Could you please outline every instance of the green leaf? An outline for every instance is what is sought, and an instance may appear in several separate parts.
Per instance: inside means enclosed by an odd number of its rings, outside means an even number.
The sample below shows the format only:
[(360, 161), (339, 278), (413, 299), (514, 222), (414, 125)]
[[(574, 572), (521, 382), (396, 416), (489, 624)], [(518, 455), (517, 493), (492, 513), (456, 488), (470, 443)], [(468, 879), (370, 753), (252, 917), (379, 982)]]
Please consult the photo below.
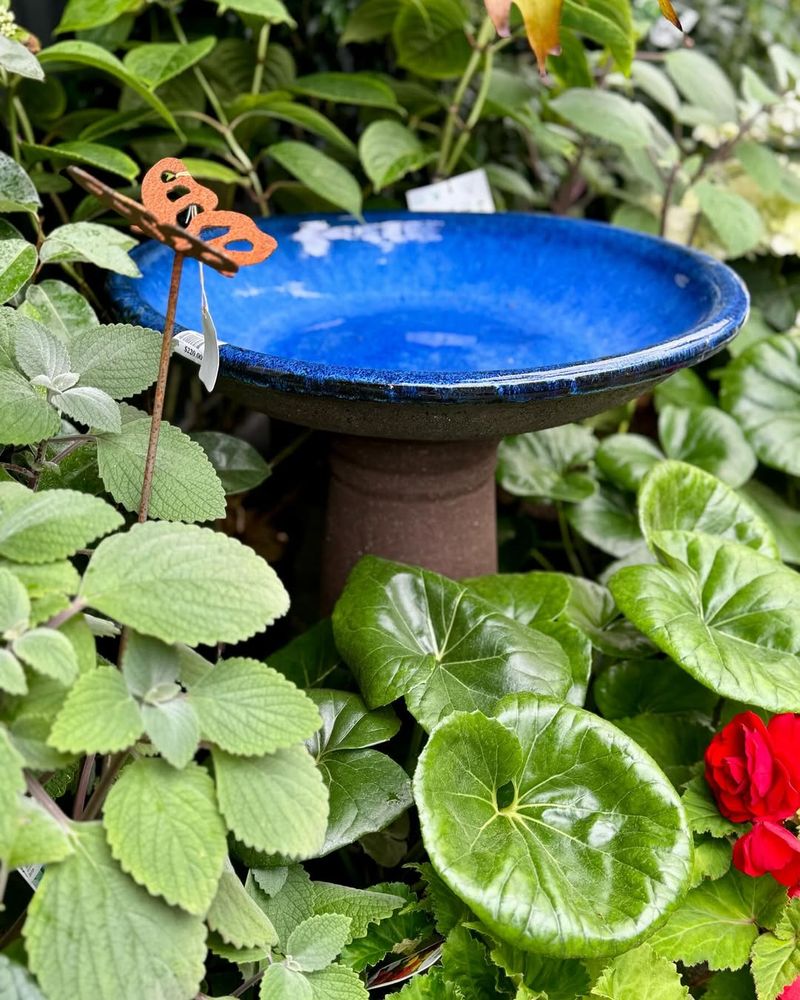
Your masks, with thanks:
[(263, 757), (238, 758), (215, 748), (213, 755), (219, 805), (229, 827), (235, 836), (247, 846), (266, 853), (280, 853), (290, 858), (315, 857), (323, 844), (328, 815), (328, 796), (320, 773), (305, 747), (292, 746)]
[[(26, 796), (21, 799), (17, 820), (17, 830), (13, 845), (8, 857), (8, 864), (11, 869), (37, 864), (58, 863), (73, 854), (73, 844), (68, 831), (36, 801)], [(3, 979), (0, 975), (0, 986)]]
[(38, 81), (44, 81), (44, 73), (39, 62), (34, 54), (24, 45), (15, 39), (2, 35), (0, 39), (0, 66), (5, 72), (21, 77)]
[(17, 658), (7, 649), (0, 649), (0, 690), (12, 695), (24, 695), (28, 693), (28, 685), (24, 669)]
[(340, 914), (350, 919), (349, 938), (360, 938), (367, 934), (370, 926), (387, 918), (406, 904), (407, 900), (402, 896), (386, 891), (356, 889), (332, 883), (317, 882), (313, 883), (314, 897), (314, 911), (318, 914)]
[(167, 642), (184, 642), (191, 645), (239, 642), (264, 629), (288, 610), (289, 600), (281, 582), (266, 562), (235, 539), (194, 525), (151, 522), (137, 525), (100, 543), (90, 561), (81, 585), (81, 595), (87, 604), (139, 631)]
[(82, 582), (81, 597), (91, 606), (141, 632), (169, 642), (182, 642), (192, 645), (240, 642), (265, 628), (288, 610), (288, 596), (274, 571), (260, 557), (234, 539), (198, 526), (152, 522), (138, 525), (101, 543), (90, 561)]
[(68, 687), (78, 674), (78, 661), (72, 645), (67, 637), (59, 632), (49, 628), (36, 628), (15, 639), (12, 645), (14, 655), (32, 669)]
[(206, 57), (216, 45), (216, 37), (208, 36), (191, 42), (181, 43), (155, 43), (139, 45), (127, 52), (123, 62), (125, 69), (152, 91), (179, 75)]
[(219, 661), (199, 682), (189, 687), (190, 702), (198, 718), (203, 738), (231, 754), (247, 756), (260, 756), (307, 739), (319, 728), (321, 720), (313, 702), (281, 674), (256, 660), (237, 658)]
[(675, 88), (667, 74), (657, 66), (650, 62), (635, 58), (631, 65), (631, 76), (634, 84), (648, 96), (672, 115), (676, 115), (680, 107), (680, 98)]
[(600, 712), (608, 719), (614, 720), (646, 713), (673, 713), (698, 711), (710, 715), (719, 699), (715, 693), (700, 685), (668, 659), (624, 660), (611, 665), (595, 681), (592, 691)]
[(69, 340), (70, 362), (73, 370), (80, 374), (80, 385), (94, 387), (119, 400), (139, 393), (150, 387), (157, 378), (162, 337), (160, 333), (152, 329), (126, 324), (107, 324), (80, 331)]
[(714, 732), (710, 723), (689, 713), (672, 715), (645, 713), (631, 718), (619, 718), (614, 721), (615, 726), (625, 733), (650, 755), (676, 787), (682, 787), (695, 773), (697, 763), (701, 761)]
[(467, 13), (460, 0), (429, 0), (424, 6), (408, 3), (402, 5), (393, 27), (392, 37), (399, 65), (422, 77), (437, 79), (449, 79), (460, 75), (466, 68), (472, 51), (465, 30), (469, 22)]
[(759, 517), (765, 521), (776, 540), (780, 557), (783, 561), (800, 565), (800, 512), (780, 496), (762, 483), (752, 479), (740, 492)]
[(107, 433), (119, 433), (121, 429), (121, 418), (119, 406), (111, 396), (101, 390), (90, 387), (77, 386), (53, 395), (53, 404), (64, 413), (77, 423)]
[(629, 74), (635, 50), (637, 35), (629, 7), (625, 4), (612, 2), (608, 3), (603, 0), (584, 0), (580, 2), (573, 0), (567, 0), (564, 7), (561, 24), (563, 28), (571, 29), (607, 48), (622, 71)]
[(738, 425), (729, 415), (714, 407), (679, 407), (668, 405), (659, 410), (659, 437), (668, 457), (692, 464), (716, 476), (734, 488), (741, 486), (752, 476), (757, 464), (755, 456)]
[(655, 466), (662, 462), (664, 457), (660, 449), (651, 439), (638, 434), (622, 433), (612, 435), (602, 441), (597, 450), (595, 460), (598, 467), (605, 477), (620, 489), (632, 492), (636, 491), (645, 475)]
[(518, 998), (528, 1000), (532, 997), (545, 997), (549, 1000), (574, 1000), (578, 996), (582, 996), (589, 989), (590, 979), (585, 964), (577, 960), (558, 960), (520, 950), (503, 943), (495, 943), (491, 952), (492, 961), (502, 968), (512, 982), (519, 987)]
[(52, 230), (40, 248), (40, 259), (42, 263), (84, 262), (131, 277), (140, 277), (140, 271), (127, 252), (137, 244), (135, 240), (120, 230), (96, 222), (77, 222), (63, 225)]
[(685, 99), (692, 105), (707, 110), (719, 124), (737, 122), (739, 118), (736, 94), (728, 78), (718, 64), (705, 53), (692, 49), (683, 48), (667, 53), (665, 60), (667, 72)]
[(34, 163), (44, 160), (51, 162), (57, 167), (67, 164), (76, 164), (87, 165), (116, 175), (132, 182), (138, 175), (140, 171), (136, 161), (115, 147), (85, 140), (77, 140), (53, 144), (49, 146), (25, 142), (22, 147), (28, 161)]
[(44, 375), (51, 379), (69, 372), (71, 368), (69, 356), (63, 343), (43, 326), (28, 318), (17, 316), (13, 331), (14, 347), (17, 362), (22, 371), (31, 378)]
[(325, 101), (401, 111), (393, 91), (388, 84), (376, 76), (365, 73), (353, 73), (325, 72), (299, 77), (292, 84), (291, 91), (310, 97)]
[(158, 752), (174, 767), (179, 769), (186, 767), (193, 758), (200, 740), (200, 725), (193, 707), (185, 696), (178, 696), (154, 705), (141, 705), (141, 713), (144, 730)]
[(224, 184), (232, 184), (247, 185), (248, 181), (237, 171), (225, 165), (215, 161), (198, 159), (190, 157), (181, 157), (186, 169), (195, 180), (204, 180), (218, 182)]
[(246, 492), (255, 488), (267, 479), (271, 473), (270, 467), (252, 445), (240, 438), (214, 431), (206, 431), (192, 433), (190, 437), (203, 448), (222, 483), (224, 491), (228, 495)]
[(121, 673), (113, 666), (101, 665), (79, 678), (69, 692), (51, 730), (48, 743), (57, 750), (67, 753), (114, 753), (129, 748), (142, 734), (142, 723), (138, 707), (128, 691)]
[(361, 215), (362, 201), (361, 190), (353, 175), (337, 162), (311, 145), (291, 140), (274, 144), (267, 149), (266, 153), (316, 195), (356, 216)]
[(318, 971), (325, 968), (335, 960), (351, 937), (350, 930), (351, 923), (350, 918), (339, 914), (321, 914), (310, 917), (292, 931), (286, 943), (286, 954), (297, 964), (301, 971), (308, 972)]
[(20, 808), (20, 795), (26, 789), (26, 783), (23, 773), (24, 759), (10, 741), (8, 732), (4, 726), (0, 725), (0, 859), (5, 860), (12, 848), (17, 835), (18, 823), (17, 819)]
[[(75, 854), (59, 864), (48, 867), (30, 905), (23, 932), (31, 968), (48, 996), (69, 996), (75, 1000), (92, 1000), (111, 995), (117, 1000), (140, 1000), (144, 997), (158, 997), (162, 1000), (185, 1000), (197, 992), (204, 974), (205, 930), (201, 921), (151, 896), (122, 873), (111, 856), (100, 823), (74, 827)], [(75, 957), (76, 941), (80, 943), (77, 960), (64, 963), (59, 957), (67, 953)]]
[(724, 877), (713, 881), (705, 881), (691, 891), (666, 923), (649, 941), (656, 953), (691, 966), (705, 961), (712, 970), (741, 968), (748, 960), (751, 948), (759, 935), (759, 927), (773, 927), (785, 903), (786, 889), (771, 879), (755, 879), (731, 869)]
[[(281, 91), (276, 94), (242, 95), (234, 101), (232, 108), (238, 114), (248, 118), (265, 117), (290, 123), (324, 139), (353, 158), (357, 155), (356, 147), (335, 123), (315, 109), (288, 99)], [(194, 171), (193, 176), (199, 176)]]
[(391, 33), (394, 22), (402, 5), (401, 0), (364, 0), (350, 13), (340, 40), (340, 44), (363, 43), (382, 39)]
[(436, 729), (420, 758), (414, 786), (426, 848), (437, 871), (498, 939), (547, 955), (572, 957), (610, 954), (628, 949), (676, 905), (691, 873), (691, 841), (677, 794), (646, 753), (614, 727), (585, 711), (522, 694), (503, 699), (492, 719), (478, 713), (453, 715)]
[(673, 963), (658, 956), (648, 944), (644, 944), (614, 960), (604, 971), (591, 990), (590, 997), (599, 997), (605, 1000), (626, 1000), (638, 996), (646, 997), (650, 1000), (690, 1000), (689, 988), (684, 986), (678, 971)]
[(590, 638), (593, 646), (604, 653), (624, 658), (651, 653), (653, 648), (649, 641), (621, 616), (610, 592), (605, 586), (582, 577), (570, 577), (571, 594), (566, 614), (568, 620)]
[[(41, 200), (32, 181), (24, 169), (10, 156), (4, 152), (0, 151), (0, 213), (26, 212), (35, 214), (41, 206)], [(31, 56), (34, 62), (36, 58)]]
[(570, 691), (573, 679), (569, 659), (558, 642), (529, 626), (523, 626), (506, 618), (463, 586), (427, 570), (414, 569), (373, 557), (364, 557), (353, 570), (333, 614), (336, 644), (356, 676), (368, 706), (377, 707), (404, 696), (411, 713), (428, 731), (453, 710), (479, 708), (488, 712), (503, 695), (515, 690), (528, 690), (563, 699)]
[(57, 433), (60, 423), (58, 412), (47, 400), (43, 389), (40, 393), (28, 380), (14, 370), (0, 367), (0, 443), (18, 445), (35, 444)]
[(11, 632), (20, 634), (28, 625), (31, 608), (30, 601), (27, 590), (14, 574), (5, 568), (0, 568), (0, 634)]
[(430, 159), (431, 154), (425, 150), (415, 134), (403, 124), (391, 119), (384, 119), (371, 122), (362, 134), (359, 143), (359, 154), (366, 173), (377, 192), (389, 186), (409, 173), (418, 169)]
[(180, 130), (170, 110), (150, 89), (147, 85), (130, 73), (119, 59), (101, 46), (87, 40), (72, 40), (55, 43), (38, 54), (42, 65), (55, 64), (62, 64), (84, 66), (98, 70), (113, 77), (124, 87), (128, 87), (136, 93), (162, 118), (180, 135)]
[(618, 94), (608, 91), (580, 88), (571, 88), (550, 101), (550, 107), (559, 115), (580, 131), (626, 149), (643, 149), (653, 145), (654, 141), (648, 123), (639, 106)]
[(276, 874), (275, 869), (258, 870), (254, 872), (255, 882), (249, 880), (246, 887), (259, 906), (266, 914), (277, 931), (282, 950), (292, 930), (306, 919), (314, 914), (314, 889), (307, 873), (300, 864), (277, 869), (284, 882), (264, 877)]
[(752, 951), (752, 972), (759, 1000), (773, 1000), (781, 995), (784, 989), (800, 977), (800, 900), (792, 899), (776, 925), (773, 933), (763, 934), (755, 941)]
[(781, 334), (757, 342), (723, 369), (720, 386), (721, 404), (739, 423), (758, 457), (764, 464), (793, 475), (800, 475), (800, 455), (793, 445), (800, 435), (800, 334), (789, 335)]
[(667, 565), (651, 565), (623, 568), (610, 581), (611, 590), (622, 611), (664, 652), (702, 684), (721, 695), (779, 712), (800, 710), (799, 668), (797, 654), (800, 648), (800, 578), (795, 572), (749, 549), (704, 535), (669, 531), (653, 536)]
[(734, 258), (739, 257), (754, 249), (763, 238), (766, 231), (760, 212), (746, 199), (734, 191), (704, 179), (691, 188), (699, 202), (702, 212), (720, 240), (728, 255)]
[(229, 861), (226, 860), (216, 893), (207, 916), (207, 922), (210, 929), (218, 933), (225, 942), (239, 949), (262, 947), (268, 948), (278, 943), (277, 933), (268, 918), (246, 891)]
[(733, 834), (741, 833), (741, 826), (733, 823), (722, 816), (704, 777), (699, 776), (692, 779), (688, 784), (683, 794), (682, 800), (690, 829), (696, 833), (708, 833), (715, 837), (721, 838)]
[(111, 852), (124, 871), (153, 895), (160, 895), (169, 903), (202, 917), (214, 901), (227, 852), (226, 830), (216, 806), (214, 783), (205, 769), (194, 763), (178, 771), (162, 760), (141, 758), (125, 768), (108, 795), (104, 808), (104, 824)]
[(401, 723), (392, 710), (387, 708), (370, 712), (361, 698), (354, 694), (323, 689), (317, 689), (309, 692), (309, 699), (317, 706), (321, 720), (321, 728), (318, 721), (316, 732), (306, 742), (314, 757), (321, 758), (337, 751), (360, 749), (384, 742), (396, 735)]
[(749, 971), (745, 969), (740, 971), (732, 972), (725, 971), (719, 972), (714, 975), (708, 988), (704, 995), (704, 1000), (756, 1000), (754, 984)]
[(567, 513), (568, 521), (580, 535), (602, 551), (618, 558), (623, 558), (636, 551), (642, 541), (634, 503), (631, 496), (603, 483), (594, 495), (570, 508)]
[(11, 238), (0, 240), (0, 303), (7, 302), (19, 291), (34, 274), (38, 259), (36, 248), (24, 239)]
[(0, 955), (0, 995), (6, 1000), (46, 1000), (33, 979), (22, 966), (12, 962), (4, 955)]
[(308, 974), (305, 979), (311, 984), (313, 1000), (369, 1000), (369, 996), (359, 976), (351, 969), (341, 965), (333, 965), (326, 969)]
[(450, 932), (443, 946), (442, 961), (446, 980), (456, 988), (466, 1000), (477, 1000), (500, 993), (498, 980), (501, 973), (489, 958), (486, 945), (471, 934), (465, 926), (458, 926)]
[(638, 497), (639, 519), (642, 533), (649, 541), (659, 532), (676, 530), (699, 532), (719, 538), (737, 542), (766, 556), (778, 558), (778, 548), (769, 527), (752, 506), (714, 476), (695, 467), (672, 461), (659, 463), (645, 478)]
[(665, 405), (685, 406), (715, 406), (716, 402), (714, 397), (696, 372), (691, 369), (684, 369), (675, 373), (655, 388), (654, 395), (657, 412)]
[(40, 564), (69, 557), (120, 526), (123, 519), (111, 506), (100, 499), (73, 490), (50, 490), (34, 493), (16, 484), (0, 484), (0, 555), (10, 560), (32, 564)]
[(111, 23), (124, 14), (134, 10), (138, 5), (138, 0), (69, 0), (55, 32), (59, 34), (96, 28)]
[(269, 966), (261, 982), (259, 1000), (315, 1000), (311, 985), (302, 973), (288, 968), (282, 964), (274, 964)]
[(576, 502), (591, 496), (595, 490), (595, 482), (586, 471), (597, 447), (597, 442), (591, 430), (579, 425), (568, 425), (506, 438), (499, 447), (497, 478), (504, 490), (515, 495)]
[(97, 317), (88, 301), (70, 285), (56, 279), (48, 279), (28, 287), (24, 303), (19, 307), (19, 312), (41, 323), (68, 345), (74, 336), (90, 328), (98, 325)]
[[(149, 514), (151, 518), (190, 522), (217, 519), (225, 515), (225, 500), (222, 485), (203, 449), (178, 428), (165, 422), (160, 429)], [(97, 435), (97, 457), (99, 473), (107, 490), (121, 506), (134, 513), (139, 510), (152, 418), (127, 405), (122, 409), (122, 425), (120, 434), (104, 433)]]
[(278, 670), (299, 687), (304, 688), (320, 687), (332, 681), (337, 672), (350, 676), (335, 645), (331, 620), (323, 619), (310, 629), (298, 636), (276, 652), (270, 656), (270, 665)]
[(694, 858), (692, 880), (692, 888), (698, 885), (705, 879), (715, 880), (724, 876), (730, 869), (732, 861), (732, 851), (730, 843), (724, 839), (717, 839), (710, 836), (695, 837)]
[(296, 23), (289, 14), (281, 0), (216, 0), (220, 14), (230, 9), (242, 14), (255, 16), (273, 24), (284, 23), (294, 27)]
[(473, 578), (463, 581), (471, 592), (492, 605), (505, 616), (525, 625), (554, 620), (565, 612), (569, 603), (571, 591), (569, 580), (565, 575), (551, 572), (530, 572), (517, 574), (499, 574)]

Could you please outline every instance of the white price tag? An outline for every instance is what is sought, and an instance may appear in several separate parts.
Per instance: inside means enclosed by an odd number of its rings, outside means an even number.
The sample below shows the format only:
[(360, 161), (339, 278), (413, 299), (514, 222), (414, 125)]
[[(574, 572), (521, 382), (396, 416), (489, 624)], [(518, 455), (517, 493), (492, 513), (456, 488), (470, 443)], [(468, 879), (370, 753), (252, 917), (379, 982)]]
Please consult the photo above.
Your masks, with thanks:
[(17, 869), (18, 872), (34, 891), (36, 891), (44, 873), (44, 866), (40, 864), (35, 864), (28, 866), (24, 866)]
[[(203, 364), (205, 339), (203, 333), (189, 330), (185, 330), (174, 335), (172, 341), (172, 348), (173, 352), (194, 362), (199, 365)], [(226, 342), (218, 341), (218, 346), (223, 346)]]
[(490, 214), (496, 211), (488, 179), (485, 170), (481, 168), (461, 174), (455, 177), (408, 191), (406, 196), (408, 209), (413, 212), (458, 212)]

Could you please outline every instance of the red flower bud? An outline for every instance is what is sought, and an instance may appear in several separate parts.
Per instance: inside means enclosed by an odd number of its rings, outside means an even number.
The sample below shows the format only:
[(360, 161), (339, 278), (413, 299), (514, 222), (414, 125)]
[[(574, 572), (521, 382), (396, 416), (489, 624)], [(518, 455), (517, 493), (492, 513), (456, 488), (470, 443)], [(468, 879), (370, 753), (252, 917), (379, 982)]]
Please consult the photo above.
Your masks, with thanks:
[(738, 715), (714, 737), (705, 754), (706, 779), (714, 795), (720, 812), (736, 823), (762, 819), (779, 820), (788, 818), (800, 809), (800, 716), (789, 714), (776, 715), (767, 726), (751, 711)]
[(756, 877), (768, 874), (790, 889), (790, 895), (800, 886), (800, 840), (791, 832), (780, 824), (768, 820), (756, 823), (751, 830), (735, 843), (733, 851), (733, 860), (735, 867), (749, 876)]

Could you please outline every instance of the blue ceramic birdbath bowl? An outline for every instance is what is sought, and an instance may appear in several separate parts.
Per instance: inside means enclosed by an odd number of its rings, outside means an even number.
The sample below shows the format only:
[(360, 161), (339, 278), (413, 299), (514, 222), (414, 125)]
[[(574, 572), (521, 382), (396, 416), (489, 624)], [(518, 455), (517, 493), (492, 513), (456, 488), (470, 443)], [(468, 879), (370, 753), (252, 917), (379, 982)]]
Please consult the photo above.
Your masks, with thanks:
[[(207, 270), (205, 280), (210, 309), (223, 342), (219, 389), (278, 418), (335, 433), (327, 563), (336, 563), (333, 592), (358, 553), (368, 551), (427, 565), (456, 576), (488, 571), (495, 565), (493, 471), (495, 444), (500, 437), (579, 420), (636, 397), (675, 371), (711, 356), (734, 336), (746, 318), (749, 296), (734, 272), (708, 256), (651, 237), (600, 224), (530, 214), (439, 215), (397, 213), (368, 215), (362, 224), (349, 217), (281, 217), (259, 223), (278, 240), (278, 249), (266, 263), (241, 270), (232, 280)], [(159, 244), (145, 244), (134, 253), (143, 278), (113, 278), (110, 292), (123, 318), (158, 328), (163, 324), (172, 252)], [(178, 327), (198, 329), (200, 295), (197, 263), (187, 262), (177, 310)]]

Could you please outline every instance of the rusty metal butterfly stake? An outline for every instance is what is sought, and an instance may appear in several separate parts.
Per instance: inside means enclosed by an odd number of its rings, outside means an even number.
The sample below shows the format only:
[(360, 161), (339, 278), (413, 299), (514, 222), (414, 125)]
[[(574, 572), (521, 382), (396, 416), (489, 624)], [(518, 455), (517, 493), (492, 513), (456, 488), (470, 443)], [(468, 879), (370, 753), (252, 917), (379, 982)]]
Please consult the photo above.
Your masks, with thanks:
[[(178, 158), (163, 158), (145, 174), (141, 188), (142, 204), (112, 189), (87, 172), (77, 167), (67, 168), (73, 179), (103, 204), (125, 218), (134, 232), (166, 244), (174, 251), (163, 334), (160, 362), (153, 403), (151, 427), (146, 458), (138, 520), (143, 523), (148, 516), (174, 331), (175, 317), (184, 259), (190, 257), (230, 278), (243, 265), (259, 263), (267, 259), (277, 247), (277, 242), (259, 229), (251, 218), (241, 213), (217, 209), (218, 197), (214, 192), (198, 183)], [(203, 232), (214, 229), (224, 231), (203, 239)], [(250, 249), (231, 249), (238, 242), (249, 243)]]

